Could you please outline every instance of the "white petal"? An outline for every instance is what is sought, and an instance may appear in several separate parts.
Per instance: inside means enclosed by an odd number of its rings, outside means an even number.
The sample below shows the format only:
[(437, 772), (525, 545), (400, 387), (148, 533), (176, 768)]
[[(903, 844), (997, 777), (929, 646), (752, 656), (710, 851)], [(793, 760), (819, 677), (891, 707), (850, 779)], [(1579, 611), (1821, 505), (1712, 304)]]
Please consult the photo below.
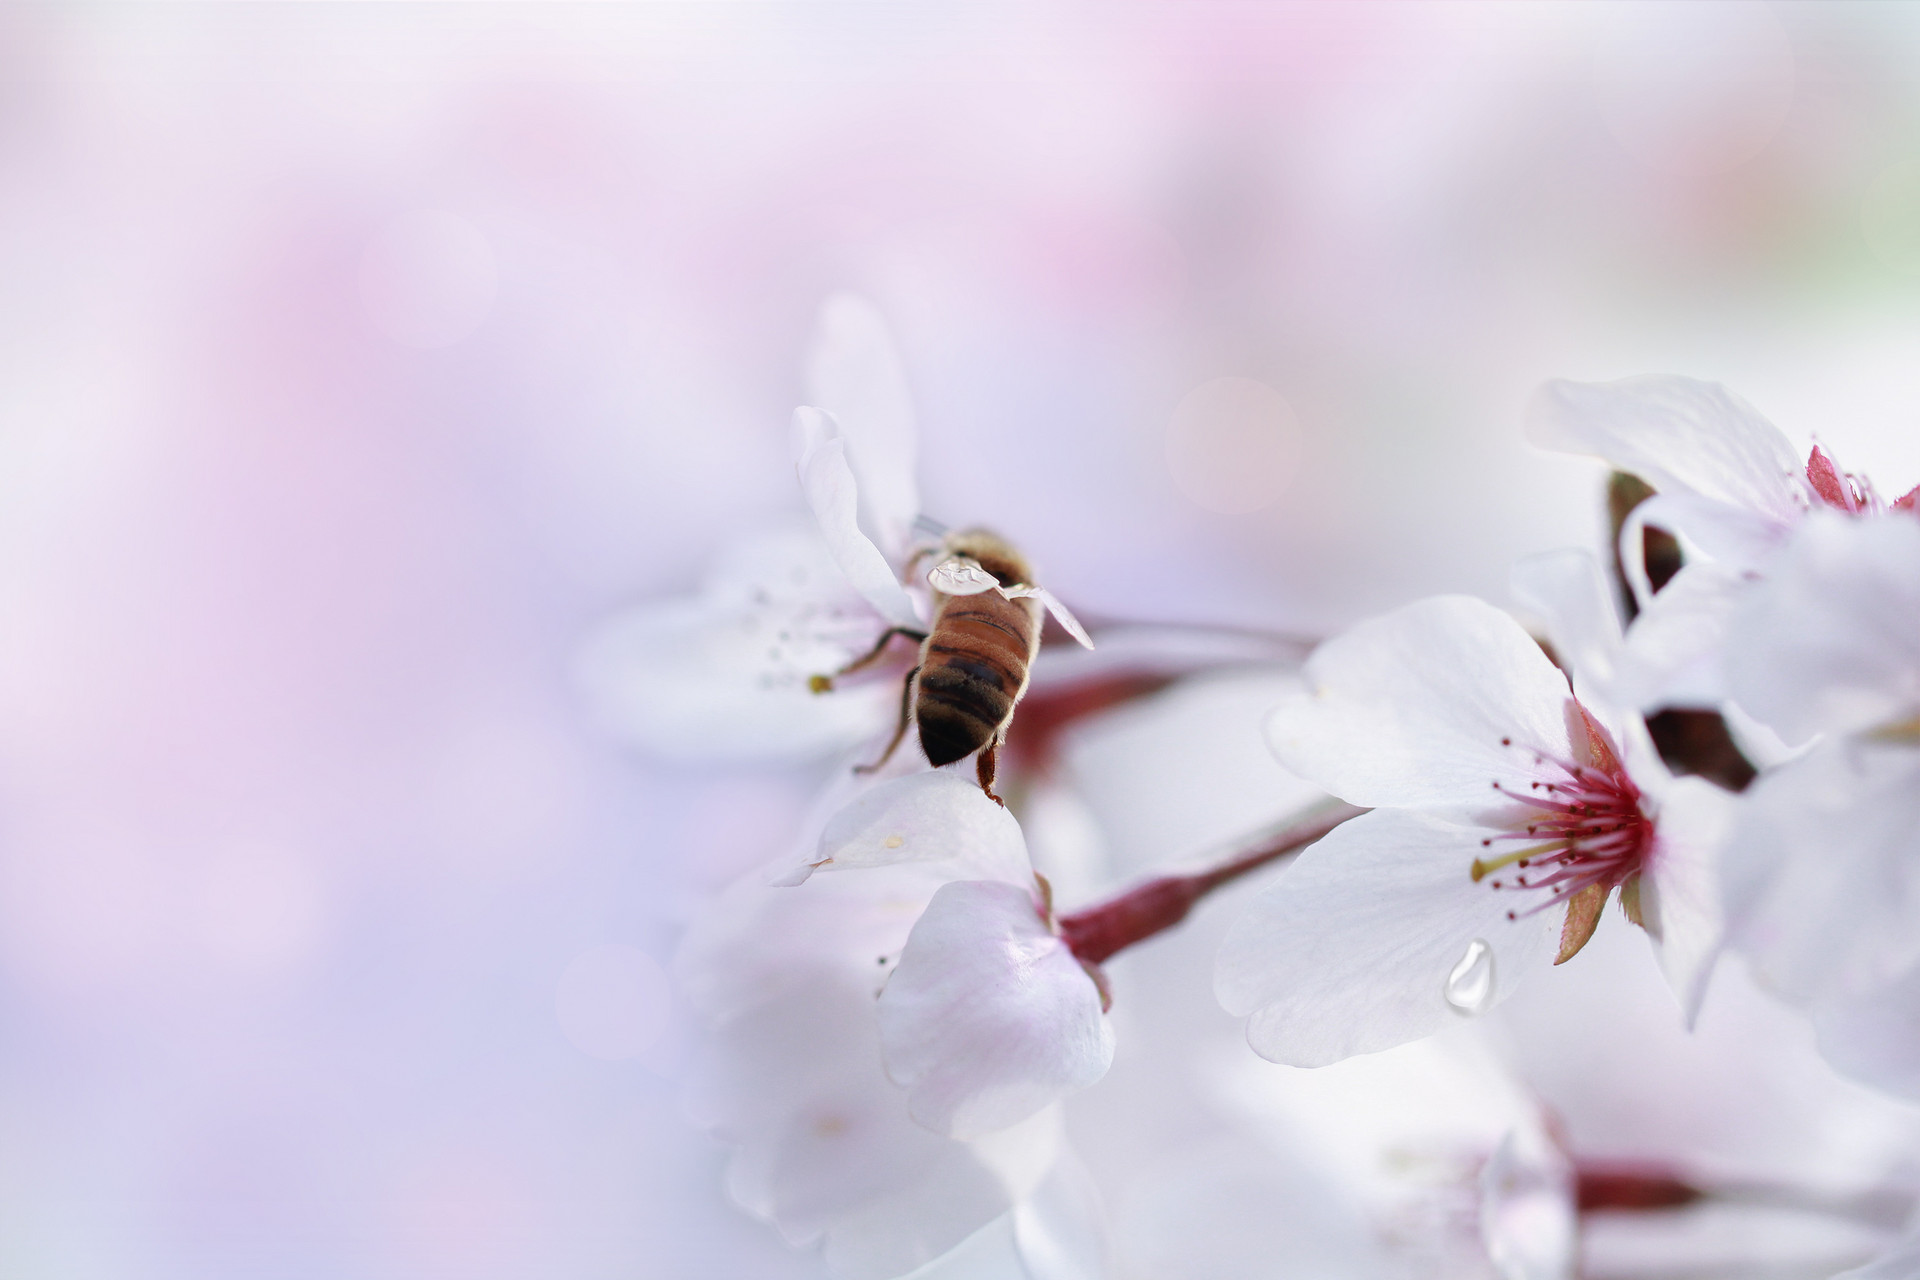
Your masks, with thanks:
[[(993, 1204), (1003, 1204), (1002, 1214), (1034, 1193), (1056, 1160), (1062, 1144), (1060, 1115), (1052, 1108), (1020, 1124), (968, 1143), (939, 1138), (909, 1119), (903, 1122), (965, 1153), (972, 1166), (965, 1176), (958, 1176), (952, 1166), (942, 1168), (937, 1175), (899, 1184), (889, 1194), (875, 1199), (837, 1221), (827, 1233), (825, 1255), (830, 1270), (851, 1280), (889, 1280), (939, 1257), (979, 1229), (983, 1210)], [(897, 1106), (900, 1094), (889, 1085), (869, 1085), (884, 1090)]]
[(833, 414), (847, 443), (848, 461), (859, 487), (861, 524), (880, 547), (896, 557), (905, 551), (920, 504), (915, 474), (917, 445), (912, 402), (902, 365), (885, 319), (871, 301), (842, 293), (826, 300), (807, 367), (808, 400)]
[(858, 525), (859, 489), (847, 458), (846, 442), (835, 433), (827, 416), (817, 409), (802, 407), (795, 412), (796, 433), (807, 443), (798, 464), (801, 485), (832, 555), (851, 584), (891, 624), (916, 628), (922, 625), (913, 602), (886, 557)]
[[(1315, 1150), (1297, 1141), (1269, 1143), (1244, 1132), (1201, 1145), (1166, 1152), (1131, 1178), (1113, 1226), (1123, 1275), (1166, 1280), (1274, 1280), (1275, 1275), (1366, 1280), (1394, 1275), (1375, 1230), (1354, 1195), (1309, 1154)], [(1275, 1071), (1269, 1064), (1254, 1063), (1268, 1086)], [(1285, 1259), (1285, 1270), (1276, 1270), (1276, 1259)]]
[(1747, 403), (1718, 384), (1672, 376), (1647, 376), (1594, 385), (1558, 380), (1544, 386), (1528, 412), (1528, 437), (1545, 448), (1599, 456), (1616, 468), (1637, 475), (1662, 494), (1691, 494), (1728, 508), (1754, 513), (1785, 527), (1797, 519), (1801, 509), (1796, 499), (1800, 461), (1785, 436)]
[(1735, 701), (1729, 700), (1721, 704), (1720, 711), (1734, 745), (1746, 759), (1763, 772), (1777, 767), (1806, 753), (1817, 739), (1795, 746), (1788, 745), (1773, 729), (1754, 718)]
[(1649, 710), (1665, 706), (1716, 708), (1726, 697), (1722, 658), (1734, 612), (1751, 582), (1739, 571), (1712, 561), (1687, 564), (1662, 590), (1649, 599), (1627, 631), (1624, 649), (1619, 659), (1614, 694), (1623, 704)]
[[(1505, 1036), (1478, 1034), (1482, 1026), (1463, 1022), (1437, 1036), (1311, 1070), (1271, 1065), (1241, 1054), (1218, 1059), (1213, 1076), (1239, 1113), (1292, 1149), (1314, 1153), (1317, 1181), (1378, 1222), (1432, 1200), (1440, 1168), (1458, 1169), (1463, 1153), (1484, 1158), (1517, 1126), (1538, 1124), (1539, 1109), (1528, 1087), (1512, 1073), (1494, 1044)], [(1432, 1244), (1449, 1228), (1430, 1221), (1410, 1245)], [(1356, 1268), (1329, 1270), (1331, 1274), (1376, 1274)]]
[(875, 867), (917, 861), (941, 860), (969, 879), (996, 879), (1022, 885), (1032, 883), (1025, 841), (1012, 814), (984, 794), (969, 765), (963, 767), (922, 771), (881, 782), (862, 793), (827, 821), (810, 867), (840, 869)]
[(1502, 1280), (1567, 1280), (1576, 1274), (1579, 1231), (1571, 1163), (1539, 1125), (1524, 1124), (1506, 1136), (1483, 1167), (1479, 1177), (1481, 1237), (1494, 1268)]
[(1366, 622), (1320, 646), (1305, 666), (1306, 692), (1283, 701), (1268, 719), (1269, 742), (1285, 767), (1351, 803), (1373, 806), (1483, 807), (1496, 780), (1522, 790), (1533, 777), (1531, 750), (1567, 760), (1570, 747), (1565, 716), (1571, 692), (1566, 680), (1516, 621), (1473, 597), (1447, 596), (1424, 600)]
[(1738, 614), (1727, 656), (1729, 683), (1744, 708), (1794, 743), (1820, 732), (1847, 732), (1876, 727), (1920, 713), (1920, 521), (1907, 514), (1859, 520), (1822, 512), (1808, 517), (1765, 585), (1755, 588)]
[(881, 1037), (889, 1077), (907, 1089), (913, 1117), (936, 1131), (964, 1138), (999, 1130), (1098, 1080), (1111, 1063), (1115, 1043), (1095, 984), (1062, 940), (1046, 926), (1030, 893), (1012, 884), (985, 881), (952, 883), (939, 890), (915, 926), (877, 1006)]
[(1885, 1092), (1920, 1102), (1920, 967), (1902, 977), (1859, 994), (1850, 994), (1825, 1001), (1812, 1012), (1822, 1055), (1841, 1072)]
[(1509, 575), (1513, 591), (1522, 604), (1539, 617), (1547, 637), (1562, 663), (1581, 679), (1595, 682), (1603, 687), (1611, 681), (1622, 634), (1618, 613), (1596, 558), (1584, 550), (1564, 550), (1527, 557), (1515, 563)]
[(1729, 938), (1776, 990), (1799, 1003), (1870, 990), (1900, 977), (1920, 963), (1920, 753), (1906, 746), (1827, 744), (1758, 779), (1740, 799), (1734, 830), (1721, 863)]
[(1105, 1273), (1106, 1225), (1100, 1191), (1086, 1166), (1069, 1151), (1056, 1160), (1046, 1180), (1014, 1212), (1016, 1236), (1022, 1259), (1032, 1280), (1099, 1280)]
[(612, 618), (590, 635), (577, 660), (576, 676), (590, 705), (612, 730), (659, 755), (678, 758), (746, 760), (808, 758), (846, 749), (876, 733), (898, 701), (898, 686), (861, 683), (818, 696), (808, 691), (808, 676), (834, 671), (870, 645), (881, 623), (846, 585), (818, 535), (809, 529), (802, 534), (781, 534), (741, 543), (716, 566), (697, 597), (652, 602)]
[(1664, 973), (1689, 1025), (1694, 1021), (1725, 931), (1716, 869), (1733, 817), (1733, 796), (1697, 777), (1673, 779), (1661, 799), (1657, 822), (1657, 844), (1641, 882), (1642, 918)]
[(938, 863), (914, 863), (868, 871), (859, 876), (823, 877), (798, 887), (771, 886), (763, 875), (749, 874), (731, 884), (692, 919), (675, 956), (674, 982), (691, 1008), (707, 1021), (724, 1022), (763, 1002), (785, 998), (796, 989), (819, 980), (817, 974), (825, 969), (865, 987), (868, 1002), (879, 995), (889, 965), (898, 958), (914, 923), (938, 889), (955, 878), (954, 869)]
[(1216, 994), (1231, 1014), (1253, 1014), (1247, 1037), (1260, 1056), (1291, 1065), (1318, 1066), (1399, 1045), (1439, 1031), (1463, 1016), (1445, 997), (1449, 976), (1476, 939), (1492, 949), (1492, 988), (1477, 1011), (1493, 1008), (1528, 973), (1550, 966), (1562, 916), (1551, 910), (1509, 921), (1506, 913), (1536, 906), (1538, 895), (1498, 890), (1469, 876), (1486, 830), (1401, 810), (1380, 810), (1351, 820), (1300, 855), (1253, 903), (1227, 934), (1216, 965)]
[(1832, 1280), (1913, 1280), (1920, 1275), (1920, 1222), (1916, 1222), (1901, 1239), (1870, 1263), (1835, 1276)]
[(1097, 1280), (1104, 1273), (1101, 1266), (1104, 1231), (1097, 1189), (1080, 1163), (1065, 1152), (1039, 1187), (1018, 1205), (941, 1258), (912, 1272), (901, 1280)]
[(903, 1276), (899, 1280), (1031, 1280), (1020, 1253), (1013, 1209), (1009, 1210), (967, 1238), (953, 1250)]
[(1644, 557), (1639, 554), (1647, 527), (1663, 530), (1678, 537), (1685, 560), (1693, 564), (1705, 559), (1719, 560), (1732, 568), (1753, 571), (1763, 568), (1791, 536), (1793, 523), (1684, 492), (1657, 494), (1634, 508), (1622, 525), (1618, 542), (1636, 602), (1643, 607), (1654, 592), (1646, 575)]
[(729, 1187), (743, 1208), (773, 1221), (797, 1244), (824, 1237), (830, 1262), (840, 1274), (862, 1280), (886, 1280), (940, 1256), (1033, 1193), (1059, 1150), (1059, 1118), (1051, 1111), (976, 1143), (939, 1137), (910, 1118), (904, 1094), (885, 1079), (873, 1006), (889, 954), (897, 954), (938, 880), (919, 864), (818, 881), (798, 889), (770, 888), (750, 877), (733, 886), (698, 919), (676, 958), (676, 976), (708, 1029), (705, 1062), (689, 1076), (693, 1113), (735, 1148), (729, 1167)]

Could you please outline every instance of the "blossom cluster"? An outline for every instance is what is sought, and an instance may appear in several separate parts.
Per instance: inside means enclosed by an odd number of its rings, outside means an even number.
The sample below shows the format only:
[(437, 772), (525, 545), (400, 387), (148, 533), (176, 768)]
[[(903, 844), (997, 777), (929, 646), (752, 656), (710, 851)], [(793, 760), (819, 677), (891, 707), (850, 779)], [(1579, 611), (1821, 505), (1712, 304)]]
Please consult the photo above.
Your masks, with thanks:
[[(679, 987), (705, 1034), (691, 1108), (732, 1150), (732, 1195), (845, 1277), (1493, 1276), (1531, 1280), (1633, 1271), (1594, 1261), (1600, 1224), (1765, 1201), (1801, 1220), (1796, 1254), (1766, 1274), (1913, 1276), (1917, 1236), (1900, 1236), (1920, 1170), (1920, 488), (1890, 500), (1815, 444), (1805, 451), (1723, 387), (1676, 377), (1548, 386), (1527, 424), (1536, 445), (1599, 457), (1614, 471), (1614, 546), (1531, 557), (1513, 567), (1517, 614), (1470, 596), (1434, 596), (1361, 622), (1299, 655), (1290, 639), (1077, 621), (996, 536), (950, 533), (919, 510), (912, 400), (883, 320), (868, 303), (840, 297), (826, 307), (793, 435), (809, 524), (742, 542), (695, 598), (643, 605), (594, 636), (581, 670), (597, 707), (654, 750), (712, 759), (830, 763), (818, 804), (791, 846), (695, 914), (679, 953)], [(1767, 1100), (1724, 1121), (1747, 1137), (1799, 1125), (1863, 1135), (1842, 1152), (1781, 1140), (1743, 1167), (1714, 1167), (1653, 1134), (1629, 1150), (1591, 1151), (1593, 1126), (1646, 1081), (1552, 1088), (1531, 1046), (1549, 1040), (1565, 1058), (1600, 1060), (1618, 1045), (1700, 1117), (1716, 1072), (1758, 1053), (1781, 1062), (1782, 1121)], [(1183, 1113), (1191, 1157), (1134, 1180), (1122, 1202), (1079, 1148), (1119, 1151), (1160, 1113)], [(1661, 1028), (1610, 1016), (1632, 930), (1644, 934), (1672, 1003)], [(978, 725), (962, 760), (931, 766), (912, 740), (939, 716)], [(1161, 757), (1223, 762), (1244, 748), (1272, 753), (1256, 791), (1220, 762), (1174, 778)], [(1114, 849), (1167, 831), (1206, 835), (1123, 858)]]

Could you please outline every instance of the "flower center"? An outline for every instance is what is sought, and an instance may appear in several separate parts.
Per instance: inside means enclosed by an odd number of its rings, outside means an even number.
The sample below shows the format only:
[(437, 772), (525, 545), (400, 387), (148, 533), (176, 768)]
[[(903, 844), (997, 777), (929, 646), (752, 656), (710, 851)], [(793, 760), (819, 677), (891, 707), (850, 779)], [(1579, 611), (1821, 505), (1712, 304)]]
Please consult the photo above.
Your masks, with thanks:
[[(1521, 807), (1513, 830), (1481, 840), (1489, 854), (1473, 861), (1471, 875), (1476, 884), (1497, 872), (1507, 873), (1488, 881), (1495, 890), (1534, 890), (1546, 895), (1536, 906), (1507, 913), (1509, 919), (1551, 908), (1596, 885), (1604, 892), (1626, 883), (1642, 872), (1653, 841), (1654, 823), (1642, 810), (1641, 795), (1599, 728), (1580, 708), (1580, 719), (1589, 736), (1588, 763), (1577, 763), (1530, 750), (1538, 779), (1521, 792), (1495, 781), (1494, 787)], [(1520, 846), (1493, 852), (1509, 842)], [(1513, 747), (1512, 739), (1502, 739), (1502, 746)]]

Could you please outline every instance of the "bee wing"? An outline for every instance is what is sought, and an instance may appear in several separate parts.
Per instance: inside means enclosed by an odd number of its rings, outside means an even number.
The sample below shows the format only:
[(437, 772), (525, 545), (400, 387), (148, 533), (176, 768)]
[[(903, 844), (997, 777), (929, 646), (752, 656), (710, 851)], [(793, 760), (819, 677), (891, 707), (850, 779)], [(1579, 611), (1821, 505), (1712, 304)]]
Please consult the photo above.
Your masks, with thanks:
[(927, 581), (935, 591), (951, 596), (976, 595), (999, 587), (997, 580), (976, 563), (964, 557), (954, 556), (942, 561), (928, 572)]
[(1049, 591), (1041, 587), (1026, 585), (999, 588), (1003, 595), (1010, 599), (1021, 598), (1034, 598), (1039, 600), (1073, 639), (1090, 651), (1096, 646), (1084, 628), (1068, 609)]

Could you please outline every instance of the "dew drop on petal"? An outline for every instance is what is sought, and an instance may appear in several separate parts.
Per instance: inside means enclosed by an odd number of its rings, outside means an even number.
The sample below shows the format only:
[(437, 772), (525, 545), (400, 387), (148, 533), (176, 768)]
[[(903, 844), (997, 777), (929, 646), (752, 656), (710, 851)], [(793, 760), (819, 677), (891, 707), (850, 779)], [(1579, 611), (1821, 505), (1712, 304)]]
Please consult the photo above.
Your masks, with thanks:
[(1494, 958), (1492, 948), (1484, 940), (1476, 938), (1469, 943), (1460, 959), (1447, 975), (1443, 990), (1446, 1001), (1455, 1011), (1468, 1016), (1476, 1014), (1486, 1006), (1494, 990)]
[(998, 585), (995, 578), (976, 563), (957, 557), (943, 561), (928, 573), (928, 581), (934, 590), (949, 595), (969, 595), (982, 593)]

